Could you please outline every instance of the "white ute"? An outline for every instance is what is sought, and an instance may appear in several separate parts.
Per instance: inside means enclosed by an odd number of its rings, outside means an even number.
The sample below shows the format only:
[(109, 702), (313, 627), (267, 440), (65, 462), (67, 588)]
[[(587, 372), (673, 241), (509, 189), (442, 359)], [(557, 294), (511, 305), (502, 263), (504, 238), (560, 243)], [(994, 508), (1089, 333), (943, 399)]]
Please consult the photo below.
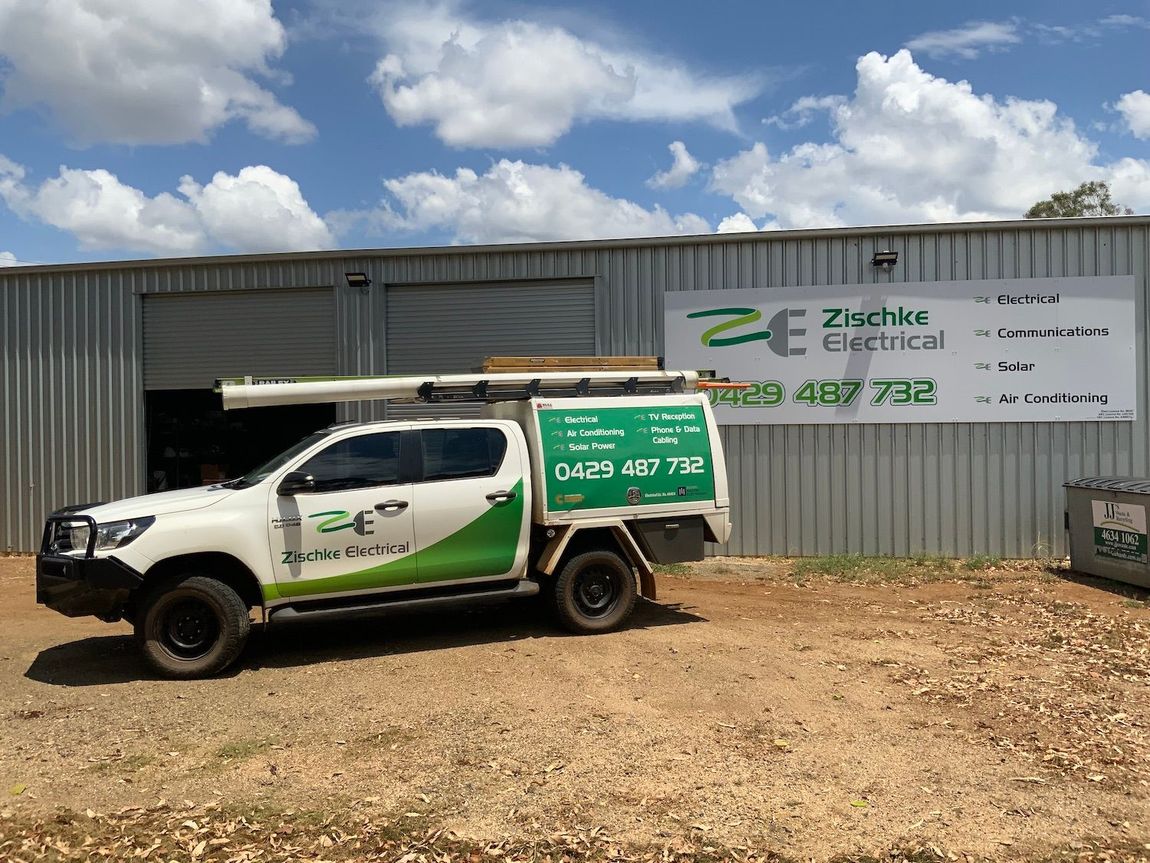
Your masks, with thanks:
[(702, 559), (705, 541), (726, 542), (731, 530), (724, 456), (707, 394), (696, 373), (630, 370), (353, 379), (221, 386), (224, 408), (378, 399), (412, 402), (482, 402), (482, 417), (468, 420), (409, 420), (335, 425), (309, 436), (246, 476), (214, 485), (62, 509), (48, 518), (37, 563), (37, 601), (67, 615), (130, 620), (149, 665), (166, 677), (195, 678), (219, 673), (240, 656), (256, 610), (264, 623), (377, 613), (380, 609), (550, 594), (561, 624), (578, 633), (608, 632), (624, 624), (639, 594), (655, 599), (653, 564)]

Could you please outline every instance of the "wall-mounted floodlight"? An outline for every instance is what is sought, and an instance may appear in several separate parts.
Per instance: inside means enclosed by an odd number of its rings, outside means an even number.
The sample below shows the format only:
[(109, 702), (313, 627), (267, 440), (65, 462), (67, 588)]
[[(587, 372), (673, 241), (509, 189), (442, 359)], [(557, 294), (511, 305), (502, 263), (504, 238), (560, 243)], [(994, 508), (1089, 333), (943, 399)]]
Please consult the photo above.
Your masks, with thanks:
[(371, 279), (364, 273), (360, 272), (350, 272), (345, 274), (346, 279), (349, 287), (365, 289), (369, 287), (372, 283)]
[(898, 251), (883, 250), (875, 252), (872, 257), (871, 262), (872, 266), (881, 267), (888, 269), (897, 264), (898, 260)]

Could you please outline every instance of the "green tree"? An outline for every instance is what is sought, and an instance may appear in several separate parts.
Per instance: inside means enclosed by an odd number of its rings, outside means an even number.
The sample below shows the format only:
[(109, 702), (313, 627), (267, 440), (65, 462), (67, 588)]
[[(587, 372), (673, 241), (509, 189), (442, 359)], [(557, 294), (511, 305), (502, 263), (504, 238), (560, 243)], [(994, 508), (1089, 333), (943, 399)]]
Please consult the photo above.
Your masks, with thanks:
[(1035, 203), (1024, 215), (1026, 219), (1093, 216), (1131, 215), (1134, 211), (1112, 202), (1110, 187), (1105, 181), (1092, 181), (1083, 183), (1072, 191), (1055, 193), (1048, 199)]

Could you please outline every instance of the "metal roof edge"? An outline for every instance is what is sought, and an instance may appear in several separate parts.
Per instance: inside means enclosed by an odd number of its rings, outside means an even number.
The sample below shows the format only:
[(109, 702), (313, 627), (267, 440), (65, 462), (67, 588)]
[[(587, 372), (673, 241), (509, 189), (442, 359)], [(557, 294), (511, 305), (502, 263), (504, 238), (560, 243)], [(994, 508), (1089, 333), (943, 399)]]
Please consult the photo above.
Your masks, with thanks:
[(51, 272), (157, 268), (313, 261), (329, 261), (428, 255), (479, 254), (647, 247), (724, 244), (735, 242), (783, 241), (840, 237), (884, 236), (1012, 230), (1043, 230), (1069, 228), (1150, 226), (1150, 214), (1125, 216), (1095, 216), (1089, 217), (905, 224), (795, 229), (712, 234), (509, 243), (499, 244), (400, 247), (264, 253), (26, 265), (0, 268), (0, 275)]

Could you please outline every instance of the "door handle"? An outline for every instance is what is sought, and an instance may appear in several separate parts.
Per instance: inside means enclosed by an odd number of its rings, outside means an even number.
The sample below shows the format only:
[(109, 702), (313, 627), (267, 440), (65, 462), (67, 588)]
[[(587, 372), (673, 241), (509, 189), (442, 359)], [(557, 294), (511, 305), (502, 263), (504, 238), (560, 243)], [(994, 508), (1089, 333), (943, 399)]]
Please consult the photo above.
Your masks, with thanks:
[(513, 491), (498, 491), (486, 495), (487, 500), (493, 503), (510, 501), (515, 499), (518, 495)]
[(408, 507), (410, 502), (393, 499), (376, 504), (374, 508), (379, 512), (402, 511)]

